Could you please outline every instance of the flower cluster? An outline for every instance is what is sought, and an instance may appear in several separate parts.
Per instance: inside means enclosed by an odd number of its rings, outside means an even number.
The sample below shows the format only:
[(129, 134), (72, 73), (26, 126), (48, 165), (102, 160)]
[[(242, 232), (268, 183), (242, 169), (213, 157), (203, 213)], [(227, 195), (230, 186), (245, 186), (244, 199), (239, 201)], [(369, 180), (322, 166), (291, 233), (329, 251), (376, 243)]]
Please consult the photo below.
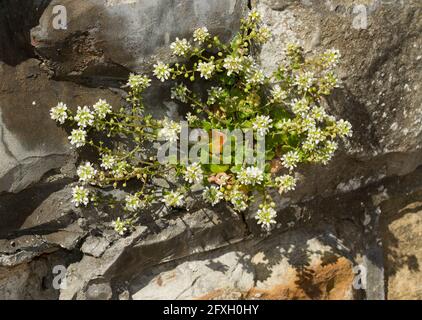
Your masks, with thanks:
[(182, 193), (178, 191), (171, 191), (164, 195), (162, 202), (168, 206), (169, 207), (180, 208), (181, 206), (182, 208), (185, 203), (184, 197)]
[(205, 27), (201, 27), (203, 28), (199, 28), (194, 31), (193, 36), (195, 42), (198, 42), (198, 44), (201, 44), (205, 42), (210, 36), (210, 35), (207, 28)]
[(142, 75), (130, 74), (129, 79), (127, 85), (133, 90), (143, 90), (149, 87), (151, 83), (151, 81), (149, 78), (144, 75)]
[(268, 230), (271, 228), (271, 225), (276, 223), (275, 219), (277, 215), (276, 211), (274, 209), (275, 205), (276, 204), (273, 203), (269, 204), (261, 204), (259, 210), (257, 211), (256, 218), (258, 224), (262, 225), (262, 227)]
[(185, 84), (179, 84), (177, 85), (171, 89), (171, 98), (174, 99), (181, 101), (179, 102), (187, 103), (188, 101), (187, 97), (189, 91)]
[[(300, 46), (293, 44), (286, 45), (285, 57), (270, 75), (261, 67), (255, 56), (256, 46), (266, 43), (272, 37), (269, 28), (263, 25), (259, 11), (253, 10), (241, 21), (240, 30), (229, 43), (223, 43), (218, 36), (212, 35), (206, 27), (197, 28), (189, 38), (175, 38), (169, 48), (178, 61), (172, 64), (157, 60), (153, 67), (153, 75), (160, 81), (172, 80), (171, 98), (190, 109), (183, 115), (191, 128), (198, 128), (211, 139), (206, 143), (210, 150), (224, 151), (227, 145), (236, 147), (226, 154), (210, 158), (225, 161), (219, 164), (209, 163), (202, 160), (161, 163), (154, 153), (156, 146), (171, 145), (181, 150), (186, 141), (180, 139), (182, 124), (169, 118), (157, 119), (146, 112), (143, 102), (144, 91), (151, 86), (151, 77), (141, 74), (131, 74), (125, 87), (128, 92), (125, 105), (119, 109), (113, 107), (105, 100), (101, 99), (92, 106), (72, 108), (61, 102), (50, 111), (50, 117), (60, 125), (67, 124), (71, 126), (69, 141), (76, 148), (90, 148), (98, 154), (98, 163), (84, 161), (77, 169), (79, 184), (72, 189), (72, 202), (77, 206), (105, 204), (112, 210), (122, 214), (112, 225), (119, 235), (126, 235), (145, 209), (154, 207), (183, 208), (188, 204), (187, 199), (199, 199), (191, 193), (202, 192), (202, 200), (212, 206), (223, 202), (239, 213), (251, 208), (251, 204), (263, 198), (255, 215), (258, 224), (269, 231), (277, 222), (277, 214), (274, 202), (267, 189), (273, 188), (282, 196), (296, 189), (302, 164), (327, 164), (341, 146), (341, 142), (352, 136), (352, 126), (348, 121), (329, 115), (326, 97), (342, 85), (334, 70), (340, 61), (341, 53), (333, 48), (316, 55), (306, 54)], [(265, 150), (252, 150), (252, 161), (245, 156), (238, 161), (238, 151), (245, 153), (252, 147), (246, 144), (238, 146), (236, 139), (226, 139), (223, 132), (248, 128), (254, 144), (265, 139)], [(96, 187), (102, 190), (117, 189), (112, 195), (100, 192)], [(222, 133), (216, 139), (213, 135), (213, 129)]]
[(163, 128), (159, 131), (158, 136), (158, 138), (163, 139), (167, 141), (174, 142), (178, 140), (179, 138), (179, 134), (181, 130), (181, 128), (180, 124), (174, 121), (170, 120), (166, 118), (166, 119), (163, 120)]
[(140, 198), (136, 195), (127, 195), (125, 199), (126, 204), (125, 207), (128, 211), (135, 212), (144, 207), (144, 204)]
[(76, 147), (77, 148), (84, 146), (86, 142), (86, 138), (87, 134), (86, 131), (85, 131), (81, 129), (73, 129), (70, 136), (69, 137), (70, 143)]
[(253, 124), (253, 129), (257, 131), (257, 133), (261, 136), (265, 136), (269, 131), (272, 127), (272, 119), (268, 116), (261, 115), (256, 118)]
[(174, 55), (179, 56), (184, 56), (188, 54), (191, 49), (191, 46), (187, 40), (185, 39), (180, 40), (179, 38), (176, 38), (175, 42), (172, 43), (170, 47), (172, 50)]
[(123, 221), (120, 217), (116, 219), (112, 224), (114, 228), (114, 229), (118, 234), (123, 236), (128, 230), (128, 225), (127, 221)]
[(64, 124), (66, 120), (68, 117), (67, 111), (67, 107), (65, 103), (59, 102), (57, 106), (51, 109), (50, 114), (51, 118), (61, 124)]
[(264, 172), (261, 168), (257, 167), (255, 167), (249, 166), (251, 167), (243, 168), (241, 170), (237, 176), (238, 180), (241, 185), (251, 185), (253, 186), (257, 184), (261, 184), (263, 182), (264, 178)]
[(300, 157), (297, 151), (290, 151), (288, 152), (282, 156), (282, 163), (284, 167), (290, 170), (293, 170), (297, 165), (300, 161)]
[(153, 65), (154, 69), (153, 74), (162, 82), (169, 79), (171, 71), (171, 70), (168, 64), (164, 64), (164, 63), (160, 61)]
[(104, 100), (100, 99), (93, 107), (95, 113), (99, 119), (105, 119), (109, 113), (110, 114), (112, 111), (112, 107)]
[(199, 163), (194, 163), (189, 166), (187, 166), (185, 171), (184, 176), (185, 181), (191, 183), (191, 184), (200, 183), (203, 179), (203, 172), (201, 167)]
[(203, 192), (203, 199), (207, 202), (214, 206), (224, 199), (224, 194), (218, 187), (214, 186), (209, 186), (211, 187), (206, 187), (204, 191)]
[(96, 174), (97, 174), (97, 170), (94, 168), (90, 162), (87, 162), (83, 165), (79, 166), (77, 173), (79, 177), (79, 181), (86, 183), (87, 183), (93, 180), (94, 179)]
[(75, 205), (77, 207), (82, 206), (80, 205), (87, 206), (90, 200), (89, 198), (90, 194), (89, 190), (84, 187), (80, 186), (77, 186), (73, 188), (72, 193), (72, 201)]
[(211, 61), (209, 62), (199, 62), (198, 64), (197, 71), (200, 72), (200, 76), (203, 78), (207, 79), (207, 80), (211, 78), (215, 70), (215, 64)]
[(237, 74), (241, 72), (243, 69), (243, 61), (241, 57), (237, 56), (228, 56), (228, 57), (224, 59), (224, 62), (223, 66), (227, 71), (227, 75), (229, 76), (233, 74), (233, 73)]
[(282, 175), (284, 176), (277, 177), (275, 180), (275, 182), (277, 186), (279, 189), (279, 193), (282, 194), (294, 190), (296, 186), (297, 180), (294, 176), (288, 175)]

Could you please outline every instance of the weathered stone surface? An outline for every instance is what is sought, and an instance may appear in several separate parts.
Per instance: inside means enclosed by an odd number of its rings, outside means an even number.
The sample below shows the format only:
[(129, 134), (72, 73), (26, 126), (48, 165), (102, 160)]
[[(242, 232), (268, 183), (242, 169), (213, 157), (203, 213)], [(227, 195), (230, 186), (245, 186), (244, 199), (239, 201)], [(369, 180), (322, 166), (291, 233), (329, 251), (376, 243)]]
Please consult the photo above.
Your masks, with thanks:
[[(116, 105), (120, 104), (122, 91), (103, 89), (122, 85), (130, 71), (150, 71), (154, 60), (169, 58), (168, 44), (177, 36), (190, 36), (194, 28), (207, 25), (210, 30), (228, 38), (236, 31), (239, 18), (247, 12), (248, 1), (169, 1), (124, 0), (56, 1), (28, 0), (23, 8), (18, 1), (4, 0), (0, 7), (0, 40), (0, 124), (0, 299), (340, 299), (421, 299), (422, 275), (420, 268), (422, 256), (419, 244), (421, 239), (422, 167), (422, 139), (420, 86), (421, 82), (421, 10), (419, 2), (338, 0), (325, 1), (273, 0), (250, 1), (264, 16), (274, 34), (273, 39), (260, 52), (261, 62), (268, 72), (283, 56), (282, 49), (287, 42), (298, 42), (305, 46), (307, 53), (333, 47), (340, 49), (343, 56), (340, 72), (345, 85), (327, 102), (331, 112), (352, 122), (355, 135), (328, 167), (301, 167), (302, 176), (297, 191), (283, 198), (275, 196), (279, 212), (276, 229), (270, 234), (263, 233), (254, 220), (256, 208), (243, 215), (235, 215), (222, 206), (207, 208), (189, 205), (190, 212), (172, 211), (143, 215), (135, 231), (127, 237), (118, 237), (110, 225), (117, 213), (98, 210), (76, 210), (70, 203), (70, 190), (77, 158), (69, 147), (66, 133), (49, 119), (49, 109), (62, 100), (69, 106), (91, 105), (101, 97)], [(169, 86), (146, 92), (146, 100), (155, 115), (177, 118), (183, 111), (168, 98)], [(52, 10), (56, 4), (67, 6), (68, 30), (54, 30)], [(53, 289), (53, 268), (58, 265), (66, 266), (66, 289)], [(366, 28), (356, 29), (354, 6), (364, 3), (369, 19)], [(354, 287), (356, 267), (366, 271), (365, 288)], [(29, 29), (36, 25), (39, 16), (41, 24), (32, 31), (32, 42), (41, 61), (33, 59), (35, 50), (29, 44)], [(17, 29), (20, 20), (26, 21)]]
[(65, 266), (79, 257), (71, 253), (63, 251), (57, 251), (57, 252), (34, 259), (28, 263), (24, 263), (11, 267), (6, 267), (0, 266), (0, 299), (3, 300), (39, 300), (54, 300), (58, 299), (59, 291), (53, 284), (54, 277), (58, 275), (53, 273), (53, 269), (57, 266)]
[(314, 235), (299, 231), (295, 231), (279, 236), (275, 236), (260, 242), (250, 241), (234, 246), (220, 253), (209, 254), (205, 256), (192, 257), (176, 266), (168, 265), (145, 272), (132, 282), (131, 290), (133, 299), (310, 299), (353, 299), (352, 280), (353, 282), (352, 262), (333, 253), (333, 249), (323, 243), (332, 235), (326, 234)]
[[(422, 58), (420, 54), (422, 25), (420, 1), (401, 1), (331, 1), (325, 2), (270, 0), (253, 1), (274, 34), (273, 39), (262, 48), (260, 56), (262, 64), (270, 72), (284, 56), (283, 49), (288, 42), (299, 43), (305, 47), (308, 53), (333, 48), (339, 49), (343, 56), (339, 69), (345, 87), (336, 92), (329, 102), (331, 112), (350, 121), (354, 129), (354, 137), (336, 157), (330, 165), (324, 168), (304, 168), (304, 184), (292, 198), (312, 197), (318, 194), (328, 195), (338, 192), (345, 192), (362, 187), (387, 176), (404, 175), (416, 169), (422, 162), (422, 100), (418, 93), (422, 81), (420, 69)], [(362, 29), (356, 29), (356, 23), (359, 17), (353, 10), (360, 3), (367, 14), (368, 25)]]
[[(226, 39), (232, 35), (238, 27), (240, 18), (245, 14), (247, 7), (247, 1), (233, 0), (217, 0), (213, 1), (201, 0), (177, 1), (170, 2), (166, 0), (154, 1), (135, 0), (131, 1), (121, 0), (112, 1), (94, 0), (85, 1), (65, 0), (53, 0), (40, 19), (40, 25), (32, 31), (33, 43), (39, 53), (54, 71), (56, 77), (63, 78), (89, 78), (93, 81), (125, 80), (127, 76), (127, 70), (140, 71), (151, 70), (151, 66), (158, 59), (166, 60), (170, 58), (169, 44), (177, 37), (191, 36), (192, 32), (198, 27), (207, 26), (211, 32), (223, 35)], [(66, 7), (68, 16), (68, 28), (64, 30), (55, 30), (52, 25), (53, 17), (52, 10), (55, 5), (62, 5)]]
[(409, 299), (418, 300), (422, 299), (422, 273), (421, 269), (422, 259), (422, 251), (420, 246), (422, 234), (422, 212), (421, 208), (422, 202), (422, 176), (420, 171), (410, 177), (404, 178), (401, 185), (392, 186), (383, 191), (384, 196), (380, 206), (381, 214), (384, 218), (382, 221), (382, 240), (384, 248), (384, 262), (386, 267), (385, 274), (387, 287), (386, 291), (388, 299)]
[(102, 255), (109, 245), (110, 244), (106, 239), (102, 237), (97, 237), (91, 236), (86, 239), (86, 240), (83, 245), (82, 244), (81, 251), (85, 254), (87, 254), (98, 258)]
[(84, 291), (92, 280), (103, 279), (109, 280), (116, 290), (124, 283), (135, 277), (144, 270), (156, 265), (183, 258), (199, 252), (208, 252), (238, 242), (244, 238), (246, 230), (239, 217), (225, 217), (208, 210), (202, 210), (197, 212), (185, 213), (170, 219), (163, 219), (145, 223), (149, 227), (142, 227), (125, 239), (118, 239), (98, 259), (91, 254), (85, 255), (81, 261), (70, 266), (67, 280), (68, 288), (61, 293), (61, 299), (84, 298)]
[[(390, 224), (389, 229), (391, 236), (387, 244), (391, 245), (387, 258), (389, 267), (388, 271), (392, 273), (389, 277), (388, 286), (388, 299), (409, 299), (422, 300), (422, 275), (420, 263), (422, 260), (422, 250), (420, 246), (420, 240), (422, 236), (422, 210), (420, 210), (422, 202), (416, 202), (409, 205), (399, 211), (399, 213), (404, 214), (402, 218), (394, 221)], [(396, 255), (405, 255), (407, 258), (404, 265), (400, 266), (394, 265), (396, 260)]]
[(90, 89), (71, 83), (50, 81), (46, 73), (40, 70), (40, 62), (34, 59), (30, 59), (17, 66), (16, 68), (0, 63), (0, 72), (2, 80), (0, 86), (0, 193), (5, 192), (16, 193), (39, 181), (49, 171), (63, 167), (69, 162), (73, 160), (72, 153), (65, 131), (57, 127), (55, 123), (50, 119), (49, 110), (60, 101), (67, 103), (69, 107), (93, 104), (100, 98), (106, 98), (112, 103), (120, 104), (120, 97), (110, 91), (98, 89)]
[(88, 300), (110, 300), (112, 297), (112, 290), (109, 284), (107, 283), (100, 283), (98, 284), (93, 284), (89, 287), (87, 291), (86, 296)]

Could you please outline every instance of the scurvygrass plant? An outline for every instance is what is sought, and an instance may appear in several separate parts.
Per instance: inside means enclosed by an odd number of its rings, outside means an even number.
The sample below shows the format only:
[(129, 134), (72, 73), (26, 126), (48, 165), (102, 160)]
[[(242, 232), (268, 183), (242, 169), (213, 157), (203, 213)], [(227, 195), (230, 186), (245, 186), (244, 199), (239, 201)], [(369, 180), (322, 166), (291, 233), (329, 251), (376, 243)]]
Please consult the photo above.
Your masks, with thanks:
[[(75, 113), (70, 111), (63, 102), (51, 110), (51, 117), (60, 124), (71, 126), (70, 143), (76, 148), (87, 146), (95, 149), (98, 155), (98, 163), (83, 162), (78, 168), (79, 184), (73, 188), (73, 203), (77, 206), (98, 205), (102, 203), (121, 210), (121, 217), (114, 221), (114, 229), (122, 235), (130, 231), (139, 216), (151, 207), (160, 203), (171, 208), (184, 208), (187, 196), (194, 186), (202, 186), (202, 199), (213, 206), (224, 201), (239, 213), (248, 209), (255, 194), (262, 193), (262, 201), (256, 213), (257, 222), (268, 230), (276, 221), (275, 205), (267, 191), (274, 187), (282, 195), (295, 189), (297, 182), (295, 171), (300, 163), (327, 164), (337, 149), (339, 139), (351, 136), (351, 123), (328, 114), (324, 106), (324, 98), (341, 85), (334, 71), (341, 55), (336, 49), (312, 56), (305, 56), (301, 47), (292, 44), (285, 47), (285, 58), (270, 75), (264, 72), (253, 55), (255, 48), (272, 38), (268, 28), (262, 25), (259, 13), (253, 10), (241, 23), (240, 32), (228, 43), (223, 43), (218, 36), (212, 36), (205, 27), (197, 29), (190, 40), (176, 38), (170, 47), (180, 63), (169, 64), (159, 60), (154, 66), (153, 76), (162, 81), (172, 81), (171, 98), (192, 107), (185, 120), (190, 128), (198, 128), (207, 133), (216, 130), (222, 133), (217, 139), (211, 138), (210, 149), (221, 150), (223, 144), (233, 144), (232, 139), (227, 137), (223, 130), (252, 129), (254, 142), (265, 137), (264, 165), (234, 161), (234, 153), (222, 164), (209, 163), (205, 161), (162, 163), (152, 151), (152, 144), (162, 141), (180, 145), (181, 123), (171, 119), (155, 119), (145, 111), (142, 97), (145, 90), (151, 90), (151, 80), (147, 75), (131, 74), (127, 84), (128, 90), (127, 105), (117, 111), (104, 100), (99, 100), (93, 107), (78, 107)], [(120, 189), (125, 196), (104, 196), (100, 190)], [(164, 186), (156, 183), (157, 179), (176, 180), (175, 184)], [(199, 80), (208, 93), (195, 90), (193, 84)]]

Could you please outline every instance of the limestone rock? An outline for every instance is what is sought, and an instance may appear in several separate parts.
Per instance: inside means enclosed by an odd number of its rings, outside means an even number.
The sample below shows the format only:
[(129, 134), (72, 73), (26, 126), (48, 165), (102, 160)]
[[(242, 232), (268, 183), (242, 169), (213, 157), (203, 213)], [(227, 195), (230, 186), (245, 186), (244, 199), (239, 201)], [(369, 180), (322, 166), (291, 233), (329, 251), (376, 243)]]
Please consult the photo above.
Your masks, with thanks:
[(112, 290), (109, 284), (107, 283), (100, 283), (98, 284), (93, 284), (89, 287), (87, 291), (86, 296), (88, 300), (110, 300), (112, 297)]
[(298, 232), (291, 232), (259, 242), (252, 241), (243, 243), (230, 250), (208, 255), (206, 259), (192, 257), (174, 267), (170, 264), (145, 272), (133, 280), (131, 288), (133, 299), (262, 299), (354, 299), (352, 284), (354, 276), (352, 269), (352, 262), (346, 258), (333, 254), (333, 250), (319, 239), (326, 239), (327, 235), (322, 234), (314, 238), (310, 234)]
[(416, 173), (412, 178), (408, 177), (403, 181), (406, 187), (395, 186), (385, 189), (386, 196), (380, 204), (381, 213), (384, 217), (382, 224), (382, 240), (384, 247), (384, 261), (386, 268), (385, 272), (387, 288), (386, 289), (388, 299), (395, 300), (404, 300), (405, 299), (418, 300), (422, 299), (422, 273), (421, 269), (422, 257), (422, 251), (420, 245), (422, 234), (422, 196), (421, 173)]
[[(29, 0), (24, 2), (3, 0), (0, 12), (0, 299), (386, 299), (422, 299), (421, 209), (422, 197), (422, 125), (420, 54), (422, 21), (419, 1), (366, 1), (344, 0), (316, 1), (286, 0), (189, 0), (185, 1), (97, 0)], [(149, 72), (156, 59), (168, 60), (170, 53), (168, 46), (176, 37), (189, 37), (195, 28), (203, 26), (227, 39), (237, 31), (239, 19), (247, 13), (249, 5), (257, 7), (275, 36), (260, 50), (259, 58), (268, 73), (284, 55), (282, 49), (287, 42), (300, 42), (309, 54), (333, 47), (340, 49), (343, 56), (339, 69), (344, 85), (326, 102), (330, 112), (352, 122), (355, 134), (327, 167), (302, 166), (298, 189), (282, 198), (274, 194), (278, 210), (277, 227), (269, 234), (259, 229), (254, 218), (256, 207), (239, 216), (221, 205), (212, 208), (190, 201), (187, 210), (165, 211), (142, 215), (133, 233), (123, 238), (115, 234), (110, 224), (118, 213), (99, 209), (78, 210), (70, 204), (70, 191), (74, 181), (77, 156), (70, 148), (65, 130), (58, 128), (49, 118), (49, 110), (61, 100), (71, 107), (91, 105), (101, 97), (117, 107), (126, 93), (120, 89), (131, 71)], [(155, 116), (177, 118), (185, 111), (170, 100), (168, 83), (146, 93), (146, 103)], [(53, 7), (64, 4), (68, 14), (67, 29), (53, 29)], [(67, 286), (57, 289), (54, 284), (56, 266), (64, 267)], [(364, 3), (367, 25), (358, 19), (354, 6)], [(357, 270), (364, 270), (364, 282), (356, 286)]]
[(96, 257), (100, 257), (102, 255), (109, 245), (109, 243), (106, 239), (102, 237), (99, 237), (89, 236), (84, 243), (81, 248), (81, 251), (86, 254)]
[[(92, 0), (70, 0), (60, 1), (52, 0), (40, 20), (40, 25), (32, 31), (32, 40), (37, 51), (54, 71), (56, 77), (63, 78), (94, 78), (95, 81), (126, 80), (128, 74), (127, 70), (140, 71), (151, 70), (152, 65), (157, 59), (166, 60), (170, 58), (169, 44), (177, 37), (192, 37), (192, 33), (196, 28), (207, 26), (211, 32), (220, 34), (227, 40), (238, 27), (240, 18), (245, 14), (247, 7), (247, 2), (238, 0), (194, 0), (170, 2), (166, 0), (152, 1), (144, 1), (138, 0), (128, 1), (118, 0), (114, 1)], [(52, 11), (55, 5), (62, 5), (67, 9), (68, 21), (67, 30), (57, 30), (51, 25), (54, 18)]]
[(72, 152), (65, 131), (57, 127), (55, 123), (50, 119), (49, 110), (61, 101), (74, 108), (78, 105), (92, 105), (100, 98), (108, 99), (110, 103), (120, 103), (120, 97), (106, 90), (96, 89), (90, 89), (71, 83), (50, 81), (47, 74), (40, 69), (40, 62), (31, 58), (14, 68), (0, 62), (0, 72), (2, 80), (0, 87), (0, 193), (5, 192), (17, 193), (37, 182), (48, 172), (65, 166), (68, 162), (73, 161)]
[(306, 1), (260, 0), (254, 2), (258, 10), (262, 13), (264, 22), (268, 24), (273, 34), (273, 39), (262, 48), (260, 55), (262, 64), (268, 72), (274, 69), (276, 64), (284, 58), (283, 49), (287, 43), (298, 43), (305, 47), (307, 54), (333, 48), (339, 49), (342, 55), (339, 71), (345, 87), (338, 90), (328, 102), (331, 113), (350, 121), (353, 125), (354, 135), (352, 139), (327, 167), (303, 168), (304, 176), (304, 184), (292, 198), (301, 199), (321, 194), (325, 195), (357, 189), (388, 176), (404, 175), (415, 170), (422, 162), (422, 101), (420, 95), (416, 94), (420, 88), (422, 74), (419, 70), (421, 61), (420, 49), (422, 44), (421, 33), (422, 29), (420, 5), (419, 1), (391, 2), (378, 1), (366, 2), (362, 9), (366, 15), (368, 23), (358, 29), (356, 23), (359, 17), (353, 10), (359, 3), (355, 1)]

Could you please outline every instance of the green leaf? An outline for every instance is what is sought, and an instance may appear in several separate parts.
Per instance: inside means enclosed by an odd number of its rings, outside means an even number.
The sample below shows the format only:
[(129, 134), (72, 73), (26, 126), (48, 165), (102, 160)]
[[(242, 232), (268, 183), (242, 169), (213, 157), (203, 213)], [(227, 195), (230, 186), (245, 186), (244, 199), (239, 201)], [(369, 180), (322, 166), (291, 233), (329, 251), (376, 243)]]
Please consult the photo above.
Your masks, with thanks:
[(231, 167), (230, 171), (233, 173), (237, 173), (241, 171), (242, 167), (242, 165), (241, 164)]
[(272, 160), (275, 156), (275, 152), (272, 150), (267, 150), (266, 153), (265, 157), (267, 161)]
[(230, 169), (230, 165), (223, 165), (211, 164), (210, 167), (210, 171), (213, 173), (222, 173), (228, 171)]

